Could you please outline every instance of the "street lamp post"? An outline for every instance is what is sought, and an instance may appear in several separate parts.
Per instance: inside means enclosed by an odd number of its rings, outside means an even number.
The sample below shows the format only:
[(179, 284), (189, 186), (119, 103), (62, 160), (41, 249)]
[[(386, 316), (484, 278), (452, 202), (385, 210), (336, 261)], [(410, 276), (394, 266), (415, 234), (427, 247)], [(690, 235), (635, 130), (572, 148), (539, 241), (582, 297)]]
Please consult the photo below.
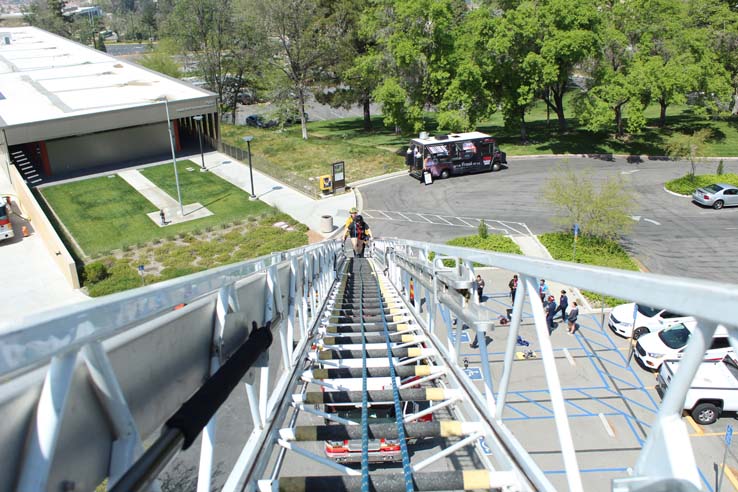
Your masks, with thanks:
[(203, 172), (207, 171), (204, 160), (204, 156), (202, 144), (202, 134), (201, 127), (203, 116), (201, 115), (197, 115), (192, 118), (198, 123), (198, 127), (197, 131), (198, 133), (199, 144), (201, 155), (201, 171)]
[(176, 186), (177, 190), (178, 200), (182, 217), (184, 217), (184, 212), (178, 175), (173, 133), (168, 107), (168, 102), (166, 97), (162, 97), (157, 100), (163, 101), (165, 106), (166, 115), (169, 134), (169, 138), (174, 168)]
[(252, 160), (250, 147), (250, 143), (253, 139), (253, 136), (244, 136), (243, 139), (247, 144), (248, 152), (249, 168), (250, 174), (251, 190), (251, 194), (250, 199), (252, 200), (256, 199), (256, 196), (254, 190), (253, 175)]

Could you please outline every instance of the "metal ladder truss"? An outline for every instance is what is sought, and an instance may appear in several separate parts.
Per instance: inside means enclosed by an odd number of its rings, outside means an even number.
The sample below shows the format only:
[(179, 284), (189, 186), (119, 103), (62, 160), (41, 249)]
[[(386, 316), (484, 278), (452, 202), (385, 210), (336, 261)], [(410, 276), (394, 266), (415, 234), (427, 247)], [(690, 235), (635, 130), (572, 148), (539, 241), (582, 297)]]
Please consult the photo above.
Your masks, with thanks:
[[(544, 368), (569, 490), (583, 490), (560, 384), (540, 298), (532, 294), (539, 278), (697, 316), (699, 323), (630, 477), (613, 481), (613, 491), (658, 490), (700, 490), (700, 480), (681, 412), (683, 400), (716, 326), (725, 325), (736, 348), (738, 289), (734, 286), (696, 280), (630, 272), (404, 240), (375, 240), (371, 258), (346, 258), (340, 243), (327, 241), (29, 317), (19, 325), (0, 328), (0, 477), (0, 491), (92, 490), (107, 477), (109, 491), (158, 490), (157, 476), (179, 450), (190, 448), (200, 435), (197, 491), (206, 492), (213, 487), (215, 439), (219, 407), (233, 396), (245, 399), (236, 418), (247, 436), (226, 474), (222, 490), (370, 490), (381, 491), (486, 489), (511, 491), (556, 490), (502, 420), (523, 307), (533, 313), (538, 347)], [(466, 292), (474, 287), (474, 264), (489, 265), (517, 273), (520, 280), (513, 306), (501, 379), (492, 383), (484, 334), (496, 323)], [(480, 392), (459, 366), (460, 336), (454, 336), (454, 318), (477, 330), (484, 387)]]

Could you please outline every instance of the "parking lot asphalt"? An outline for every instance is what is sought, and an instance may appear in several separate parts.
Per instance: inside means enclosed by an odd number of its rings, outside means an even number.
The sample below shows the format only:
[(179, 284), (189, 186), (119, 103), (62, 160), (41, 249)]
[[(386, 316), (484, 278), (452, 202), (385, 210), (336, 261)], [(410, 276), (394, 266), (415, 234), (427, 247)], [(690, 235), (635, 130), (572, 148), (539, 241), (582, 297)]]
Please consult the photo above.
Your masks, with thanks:
[[(425, 186), (408, 175), (360, 187), (363, 207), (368, 213), (367, 220), (375, 235), (400, 237), (424, 241), (443, 242), (457, 236), (475, 234), (479, 219), (485, 219), (491, 226), (512, 231), (506, 224), (537, 234), (561, 229), (551, 220), (555, 215), (554, 207), (543, 198), (546, 185), (560, 168), (569, 168), (580, 174), (590, 170), (596, 183), (612, 178), (621, 178), (634, 193), (633, 230), (624, 236), (623, 244), (650, 272), (738, 283), (738, 240), (738, 208), (716, 210), (700, 207), (687, 198), (669, 194), (662, 187), (666, 181), (684, 175), (688, 169), (688, 163), (663, 161), (630, 162), (617, 158), (611, 161), (586, 158), (534, 159), (511, 160), (508, 168), (499, 172), (454, 177)], [(715, 163), (698, 164), (697, 173), (715, 173)], [(738, 172), (738, 162), (725, 162), (726, 172)]]

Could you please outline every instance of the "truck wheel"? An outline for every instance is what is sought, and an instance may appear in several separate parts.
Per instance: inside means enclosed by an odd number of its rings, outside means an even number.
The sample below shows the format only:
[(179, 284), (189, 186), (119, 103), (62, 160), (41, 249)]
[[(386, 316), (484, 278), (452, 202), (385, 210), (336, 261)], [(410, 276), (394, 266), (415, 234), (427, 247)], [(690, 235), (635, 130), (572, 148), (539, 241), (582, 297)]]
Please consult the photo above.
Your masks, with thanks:
[(448, 170), (444, 169), (441, 173), (440, 176), (443, 180), (444, 179), (448, 178), (450, 174)]
[(651, 332), (650, 331), (647, 327), (637, 327), (633, 332), (632, 339), (637, 340), (642, 336)]
[(700, 403), (693, 408), (691, 412), (692, 418), (698, 423), (702, 425), (709, 425), (715, 422), (720, 415), (720, 408), (712, 403)]

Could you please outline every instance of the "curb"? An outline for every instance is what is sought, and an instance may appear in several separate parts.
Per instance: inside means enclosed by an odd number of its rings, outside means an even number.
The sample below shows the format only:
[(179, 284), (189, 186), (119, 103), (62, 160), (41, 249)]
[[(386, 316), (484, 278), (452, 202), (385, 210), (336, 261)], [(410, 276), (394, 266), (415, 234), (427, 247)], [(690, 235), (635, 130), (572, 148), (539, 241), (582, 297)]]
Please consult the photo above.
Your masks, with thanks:
[(408, 171), (404, 170), (368, 178), (361, 180), (349, 183), (346, 184), (353, 189), (358, 187), (390, 179), (408, 174)]
[[(508, 160), (544, 159), (549, 158), (555, 159), (570, 158), (589, 158), (610, 161), (616, 158), (624, 158), (635, 162), (642, 161), (678, 161), (668, 156), (654, 155), (620, 154), (605, 154), (544, 154), (522, 155), (507, 156)], [(738, 161), (738, 157), (704, 157), (703, 161)]]
[(685, 195), (674, 192), (669, 190), (664, 186), (663, 189), (667, 193), (678, 197), (687, 198), (691, 197), (691, 195)]

